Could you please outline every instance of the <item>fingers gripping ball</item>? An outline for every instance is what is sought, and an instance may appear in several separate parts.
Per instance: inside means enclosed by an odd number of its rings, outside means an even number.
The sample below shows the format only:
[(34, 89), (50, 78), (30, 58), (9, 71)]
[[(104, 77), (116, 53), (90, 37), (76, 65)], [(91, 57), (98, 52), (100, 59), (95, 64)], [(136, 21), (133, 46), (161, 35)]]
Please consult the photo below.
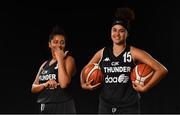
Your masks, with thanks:
[(139, 64), (137, 65), (133, 68), (133, 69), (131, 73), (131, 80), (136, 82), (137, 83), (141, 84), (142, 85), (146, 85), (152, 77), (152, 76), (154, 72), (152, 68), (146, 64)]
[(101, 70), (101, 69), (97, 63), (94, 63), (89, 65), (84, 69), (83, 74), (83, 78), (86, 83), (92, 80), (93, 80), (91, 84), (94, 85), (96, 85), (98, 83), (102, 83), (103, 82), (103, 78), (104, 76)]

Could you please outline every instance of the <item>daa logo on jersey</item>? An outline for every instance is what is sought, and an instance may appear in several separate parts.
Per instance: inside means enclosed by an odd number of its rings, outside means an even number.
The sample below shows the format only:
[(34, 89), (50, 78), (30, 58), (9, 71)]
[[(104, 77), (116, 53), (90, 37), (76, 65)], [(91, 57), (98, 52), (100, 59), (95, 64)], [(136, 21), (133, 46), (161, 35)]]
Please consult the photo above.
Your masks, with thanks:
[(105, 79), (105, 83), (127, 83), (129, 79), (129, 77), (127, 76), (124, 75), (126, 74), (122, 74), (118, 77), (114, 77), (110, 76), (107, 75)]

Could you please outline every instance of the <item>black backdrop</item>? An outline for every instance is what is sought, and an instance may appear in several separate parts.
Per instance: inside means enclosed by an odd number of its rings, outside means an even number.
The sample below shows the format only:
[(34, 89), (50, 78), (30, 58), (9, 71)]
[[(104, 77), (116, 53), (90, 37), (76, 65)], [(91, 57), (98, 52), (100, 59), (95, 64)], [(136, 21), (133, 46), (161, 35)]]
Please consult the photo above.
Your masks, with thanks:
[(1, 52), (1, 80), (0, 87), (1, 91), (0, 96), (0, 113), (37, 113), (36, 95), (31, 93), (31, 87), (39, 67), (50, 55), (48, 47), (48, 35), (53, 25), (57, 24), (64, 27), (65, 30), (68, 35), (68, 48), (73, 54), (75, 58), (77, 67), (77, 74), (73, 77), (71, 86), (70, 87), (76, 103), (77, 113), (97, 113), (98, 99), (98, 90), (90, 92), (91, 91), (85, 91), (81, 89), (79, 81), (79, 75), (82, 68), (91, 58), (95, 52), (104, 46), (111, 43), (110, 36), (111, 18), (112, 20), (113, 13), (117, 7), (126, 6), (132, 8), (135, 12), (136, 16), (128, 41), (131, 44), (148, 52), (155, 58), (167, 67), (169, 71), (168, 75), (155, 87), (148, 92), (142, 95), (141, 103), (142, 113), (180, 113), (179, 84), (179, 75), (178, 71), (179, 57), (179, 45), (178, 41), (179, 37), (179, 25), (180, 27), (178, 3), (173, 1), (166, 2), (134, 1), (126, 2), (122, 0), (118, 2), (106, 2), (105, 5), (98, 3), (94, 3), (82, 2), (83, 5), (73, 2), (66, 3), (56, 2), (9, 2), (1, 4), (1, 19), (0, 23), (1, 33), (1, 43), (0, 48)]

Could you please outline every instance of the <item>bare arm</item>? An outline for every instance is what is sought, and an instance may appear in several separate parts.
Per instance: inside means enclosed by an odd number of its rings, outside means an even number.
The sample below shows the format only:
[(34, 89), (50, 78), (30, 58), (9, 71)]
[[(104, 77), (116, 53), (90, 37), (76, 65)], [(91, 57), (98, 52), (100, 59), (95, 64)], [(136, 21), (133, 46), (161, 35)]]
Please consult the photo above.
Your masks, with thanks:
[(91, 81), (87, 83), (82, 79), (83, 75), (82, 74), (85, 68), (89, 65), (93, 63), (98, 63), (100, 61), (103, 50), (104, 49), (102, 49), (98, 51), (89, 62), (82, 70), (80, 75), (80, 79), (81, 87), (84, 89), (92, 90), (98, 86), (99, 85), (101, 84), (97, 84), (93, 86), (91, 84), (92, 81)]
[(61, 87), (62, 88), (66, 88), (71, 81), (71, 77), (75, 74), (76, 70), (75, 61), (73, 57), (72, 56), (68, 56), (68, 57), (64, 59), (62, 58), (58, 58), (58, 76), (59, 84)]
[(135, 90), (142, 92), (146, 92), (147, 91), (157, 84), (163, 77), (165, 77), (168, 72), (168, 70), (159, 62), (146, 52), (137, 48), (133, 47), (131, 47), (131, 53), (134, 60), (139, 62), (144, 63), (150, 66), (154, 71), (154, 73), (151, 79), (146, 85), (142, 87), (142, 86), (135, 83), (134, 84), (133, 86)]
[(58, 67), (58, 81), (61, 88), (66, 88), (69, 84), (71, 81), (71, 77), (75, 74), (76, 70), (76, 67), (74, 58), (71, 56), (67, 55), (66, 56), (67, 52), (65, 52), (59, 48), (55, 48), (54, 50), (54, 54), (57, 61)]

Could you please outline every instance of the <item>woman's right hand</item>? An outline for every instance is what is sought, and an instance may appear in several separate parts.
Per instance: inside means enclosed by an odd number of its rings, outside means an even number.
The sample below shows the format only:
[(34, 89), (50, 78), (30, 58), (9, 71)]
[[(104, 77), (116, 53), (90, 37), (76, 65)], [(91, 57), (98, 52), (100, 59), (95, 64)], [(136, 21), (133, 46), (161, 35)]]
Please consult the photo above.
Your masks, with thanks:
[(57, 86), (60, 84), (58, 83), (54, 80), (50, 80), (46, 82), (45, 85), (46, 88), (54, 89), (58, 87)]
[(85, 89), (89, 90), (93, 90), (97, 88), (98, 88), (98, 85), (99, 87), (101, 83), (95, 84), (97, 85), (93, 85), (91, 84), (93, 81), (93, 79), (90, 81), (82, 84), (82, 88)]

